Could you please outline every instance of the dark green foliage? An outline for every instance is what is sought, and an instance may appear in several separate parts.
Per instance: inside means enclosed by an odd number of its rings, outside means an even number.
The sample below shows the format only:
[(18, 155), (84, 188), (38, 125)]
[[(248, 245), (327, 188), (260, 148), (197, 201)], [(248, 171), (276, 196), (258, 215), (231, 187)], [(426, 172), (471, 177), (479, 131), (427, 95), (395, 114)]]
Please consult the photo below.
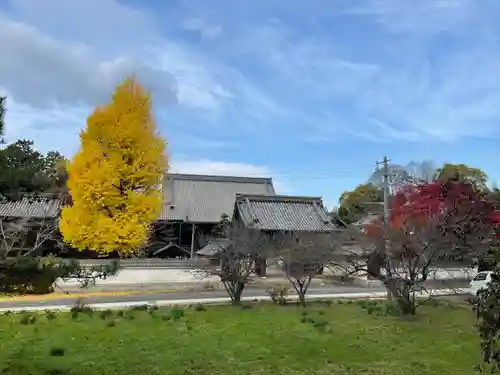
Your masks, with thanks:
[(19, 140), (0, 150), (0, 196), (8, 200), (17, 200), (27, 193), (39, 193), (49, 191), (51, 187), (54, 183), (49, 176), (45, 172), (47, 168), (44, 155), (34, 150), (32, 141), (24, 140)]
[(70, 373), (70, 371), (66, 369), (60, 368), (53, 368), (46, 370), (46, 375), (69, 375)]
[(110, 320), (112, 321), (107, 322), (106, 326), (109, 327), (115, 327), (116, 325), (116, 321), (114, 320)]
[(178, 307), (173, 307), (175, 308), (171, 308), (169, 312), (169, 316), (173, 321), (181, 319), (184, 315), (184, 311), (183, 309)]
[(195, 305), (194, 309), (199, 312), (206, 311), (206, 307), (203, 304), (199, 303)]
[(0, 259), (0, 293), (38, 294), (43, 294), (53, 292), (52, 286), (56, 279), (64, 274), (65, 270), (55, 263), (47, 259), (31, 257), (19, 257), (15, 258)]
[(65, 355), (65, 349), (60, 347), (52, 347), (50, 350), (50, 356), (55, 357), (61, 357)]
[(216, 224), (212, 230), (211, 234), (212, 236), (217, 238), (221, 238), (225, 237), (226, 232), (229, 227), (230, 227), (231, 223), (230, 217), (226, 214), (222, 214), (219, 223)]
[(50, 310), (46, 310), (44, 313), (46, 320), (51, 321), (55, 320), (57, 317), (57, 313), (54, 312)]
[(365, 300), (360, 300), (355, 302), (364, 309), (369, 315), (384, 316), (401, 316), (402, 312), (398, 304), (390, 301)]
[(132, 307), (132, 310), (141, 311), (147, 311), (149, 308), (148, 304), (142, 304), (144, 305), (140, 305)]
[(36, 316), (28, 313), (23, 313), (25, 314), (21, 314), (21, 318), (19, 322), (19, 323), (23, 325), (28, 325), (35, 324), (36, 320)]
[[(499, 267), (497, 266), (496, 272), (492, 274), (492, 280), (487, 289), (482, 290), (473, 301), (473, 306), (479, 321), (477, 327), (480, 335), (481, 343), (481, 348), (483, 359), (487, 366), (490, 367), (493, 373), (500, 373), (500, 306), (500, 276)], [(500, 253), (498, 249), (493, 253), (496, 265), (500, 257)]]
[(0, 259), (0, 293), (19, 294), (44, 294), (53, 292), (53, 283), (59, 278), (65, 279), (70, 278), (75, 278), (79, 280), (80, 284), (84, 287), (95, 284), (97, 279), (104, 279), (117, 273), (119, 268), (118, 262), (112, 261), (107, 264), (88, 267), (81, 266), (77, 260), (63, 261), (59, 261), (52, 257), (35, 257), (21, 256), (13, 258)]
[(112, 316), (113, 316), (113, 311), (108, 309), (106, 310), (101, 311), (99, 315), (102, 320), (104, 320)]
[(70, 310), (73, 316), (77, 317), (79, 313), (83, 313), (88, 315), (92, 315), (94, 311), (91, 307), (87, 306), (85, 300), (81, 298), (78, 298), (75, 304)]

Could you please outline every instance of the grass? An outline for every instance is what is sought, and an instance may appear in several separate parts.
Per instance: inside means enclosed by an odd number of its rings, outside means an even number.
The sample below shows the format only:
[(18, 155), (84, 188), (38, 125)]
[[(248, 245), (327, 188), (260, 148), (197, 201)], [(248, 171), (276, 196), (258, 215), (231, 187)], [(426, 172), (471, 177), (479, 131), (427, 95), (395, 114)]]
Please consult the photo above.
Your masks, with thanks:
[(218, 306), (165, 309), (141, 308), (119, 312), (115, 311), (93, 312), (87, 309), (65, 313), (37, 313), (35, 319), (26, 318), (30, 313), (0, 315), (0, 374), (19, 375), (103, 375), (176, 374), (235, 375), (244, 374), (265, 375), (293, 374), (378, 375), (459, 375), (474, 374), (473, 367), (479, 360), (479, 342), (474, 328), (475, 318), (468, 309), (445, 306), (425, 306), (417, 317), (404, 320), (378, 313), (382, 310), (370, 305), (354, 303), (315, 304), (305, 310), (294, 306), (279, 306), (266, 303), (258, 303), (244, 307)]

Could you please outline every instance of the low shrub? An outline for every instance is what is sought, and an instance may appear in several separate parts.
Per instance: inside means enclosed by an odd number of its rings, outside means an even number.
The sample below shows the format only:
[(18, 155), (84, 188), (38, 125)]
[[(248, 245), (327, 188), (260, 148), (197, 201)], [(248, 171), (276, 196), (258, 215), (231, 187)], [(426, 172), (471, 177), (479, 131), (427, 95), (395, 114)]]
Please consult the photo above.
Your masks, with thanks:
[(195, 305), (194, 309), (199, 312), (206, 311), (206, 306), (200, 303), (199, 303)]
[(74, 305), (70, 310), (70, 313), (71, 311), (73, 317), (77, 317), (79, 313), (84, 313), (89, 315), (93, 314), (94, 310), (86, 304), (85, 300), (82, 298), (78, 298)]
[(55, 357), (61, 357), (65, 355), (65, 349), (60, 347), (52, 347), (50, 350), (50, 356)]
[(23, 313), (25, 314), (21, 314), (21, 317), (19, 323), (23, 325), (28, 325), (35, 324), (36, 320), (36, 316), (31, 314), (29, 314)]
[(110, 317), (113, 316), (113, 311), (108, 309), (101, 311), (99, 315), (102, 320), (105, 320)]
[(276, 286), (270, 286), (267, 290), (267, 292), (273, 302), (280, 305), (284, 305), (287, 303), (289, 294), (289, 288), (287, 285), (283, 284), (282, 285)]
[(54, 313), (56, 312), (50, 310), (46, 310), (44, 313), (46, 320), (51, 321), (55, 320), (57, 317), (57, 313)]
[(183, 309), (178, 307), (174, 307), (169, 310), (169, 315), (170, 319), (175, 320), (173, 321), (181, 319), (184, 315), (184, 311)]
[(76, 278), (83, 288), (95, 284), (97, 279), (104, 279), (117, 273), (119, 269), (119, 262), (113, 261), (108, 264), (89, 267), (81, 266), (77, 260), (61, 261), (52, 256), (44, 257), (20, 256), (20, 257), (0, 259), (0, 293), (17, 294), (45, 294), (54, 292), (53, 285), (58, 278), (65, 279)]

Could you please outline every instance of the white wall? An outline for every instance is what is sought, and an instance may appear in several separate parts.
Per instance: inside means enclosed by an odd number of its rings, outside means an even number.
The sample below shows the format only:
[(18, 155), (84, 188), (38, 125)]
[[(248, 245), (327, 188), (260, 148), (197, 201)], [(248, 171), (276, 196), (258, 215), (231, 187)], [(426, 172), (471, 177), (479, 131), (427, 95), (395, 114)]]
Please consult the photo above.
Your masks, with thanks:
[[(193, 283), (205, 281), (217, 282), (218, 278), (214, 276), (202, 278), (198, 275), (193, 274), (192, 269), (179, 269), (151, 267), (147, 268), (127, 268), (121, 269), (117, 275), (104, 280), (98, 279), (95, 284), (107, 286), (112, 285), (141, 284), (150, 284)], [(429, 274), (429, 279), (442, 279), (465, 278), (472, 277), (477, 273), (477, 269), (457, 268), (439, 268), (434, 270)], [(70, 279), (65, 281), (59, 280), (56, 282), (59, 287), (80, 285), (76, 279)], [(333, 269), (325, 269), (325, 274), (332, 274), (336, 276), (345, 275), (345, 269), (338, 267)], [(367, 275), (361, 274), (350, 276), (362, 280), (367, 280)], [(268, 277), (284, 277), (281, 274), (270, 272)]]
[[(451, 279), (464, 279), (471, 278), (477, 274), (478, 272), (477, 268), (459, 268), (455, 267), (453, 268), (435, 267), (430, 270), (428, 278), (436, 280)], [(347, 266), (343, 268), (340, 264), (339, 266), (330, 268), (325, 270), (325, 274), (331, 274), (337, 276), (347, 276), (348, 271)], [(356, 274), (352, 274), (349, 276), (364, 280), (368, 279), (367, 274), (363, 272), (359, 272)], [(359, 265), (364, 267), (364, 264), (360, 262)], [(352, 269), (352, 265), (348, 267)], [(382, 270), (383, 274), (385, 272)]]
[[(191, 269), (154, 268), (127, 268), (121, 269), (117, 275), (103, 280), (99, 279), (96, 281), (96, 285), (113, 285), (136, 284), (187, 283), (205, 281), (217, 281), (216, 277), (201, 278), (193, 273)], [(60, 279), (56, 281), (57, 285), (61, 287), (79, 285), (78, 281), (75, 279), (69, 279), (65, 281)]]

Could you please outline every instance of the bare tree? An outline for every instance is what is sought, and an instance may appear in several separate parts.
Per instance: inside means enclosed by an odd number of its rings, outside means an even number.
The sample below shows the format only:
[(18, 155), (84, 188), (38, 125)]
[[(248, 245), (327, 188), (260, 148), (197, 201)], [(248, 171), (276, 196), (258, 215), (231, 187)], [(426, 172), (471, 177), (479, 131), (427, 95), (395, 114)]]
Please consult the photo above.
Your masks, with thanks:
[(437, 175), (437, 168), (434, 162), (430, 160), (425, 160), (418, 162), (412, 161), (405, 166), (405, 169), (408, 173), (408, 178), (409, 182), (429, 183), (435, 180)]
[[(435, 179), (437, 175), (437, 169), (433, 161), (429, 160), (424, 160), (420, 162), (412, 161), (406, 165), (391, 164), (387, 167), (389, 172), (388, 181), (390, 195), (395, 195), (398, 189), (409, 184), (414, 184), (429, 183)], [(379, 169), (371, 175), (368, 181), (377, 187), (382, 188), (383, 184), (384, 174), (383, 170)]]
[(44, 245), (51, 241), (58, 245), (62, 243), (57, 239), (58, 232), (57, 221), (53, 219), (48, 219), (34, 220), (27, 218), (18, 218), (16, 219), (0, 220), (0, 259), (5, 259), (14, 256), (30, 256), (37, 255)]
[(276, 257), (282, 260), (284, 266), (286, 271), (287, 278), (295, 290), (298, 296), (300, 305), (306, 306), (306, 294), (313, 278), (320, 274), (327, 265), (334, 260), (339, 250), (339, 246), (333, 233), (295, 232), (290, 232), (276, 235), (275, 238)]
[[(410, 176), (409, 172), (407, 171), (405, 167), (397, 164), (390, 164), (388, 167), (389, 174), (388, 175), (388, 182), (390, 195), (394, 194), (400, 186), (404, 185), (408, 180)], [(371, 176), (369, 177), (368, 182), (382, 190), (384, 178), (384, 171), (381, 169), (376, 170), (378, 171), (373, 172)]]
[(251, 276), (255, 273), (256, 267), (256, 263), (268, 258), (271, 253), (270, 239), (266, 234), (258, 230), (246, 227), (242, 224), (234, 222), (230, 227), (224, 228), (224, 235), (218, 238), (206, 237), (201, 241), (205, 246), (209, 248), (214, 257), (218, 260), (218, 264), (211, 263), (195, 271), (203, 276), (211, 275), (216, 276), (220, 279), (233, 303), (240, 303), (243, 291)]

